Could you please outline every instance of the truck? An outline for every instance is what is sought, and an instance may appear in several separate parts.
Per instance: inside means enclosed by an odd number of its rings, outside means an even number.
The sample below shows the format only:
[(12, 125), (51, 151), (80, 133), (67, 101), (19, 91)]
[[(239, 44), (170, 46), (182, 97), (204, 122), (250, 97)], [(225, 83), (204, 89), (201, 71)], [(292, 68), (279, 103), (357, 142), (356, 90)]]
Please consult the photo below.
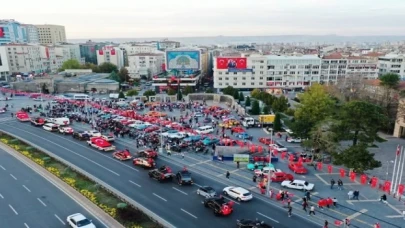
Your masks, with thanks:
[(247, 117), (242, 121), (242, 125), (247, 128), (260, 128), (262, 126), (260, 122), (251, 117)]
[(275, 115), (259, 115), (259, 121), (263, 128), (264, 127), (269, 127), (273, 126), (274, 121), (275, 119)]
[(70, 122), (69, 118), (62, 117), (64, 118), (49, 118), (45, 120), (46, 122), (51, 123), (58, 124), (56, 125), (62, 126), (66, 126), (70, 124)]

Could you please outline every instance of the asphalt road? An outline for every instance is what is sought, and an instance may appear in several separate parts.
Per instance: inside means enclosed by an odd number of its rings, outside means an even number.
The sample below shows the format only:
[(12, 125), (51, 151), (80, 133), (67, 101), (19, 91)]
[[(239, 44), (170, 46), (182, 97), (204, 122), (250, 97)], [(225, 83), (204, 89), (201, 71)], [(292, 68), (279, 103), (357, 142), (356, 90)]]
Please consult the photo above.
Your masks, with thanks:
[[(19, 161), (4, 151), (0, 149), (0, 178), (1, 182), (0, 189), (0, 227), (27, 228), (31, 227), (40, 228), (50, 228), (65, 227), (66, 219), (67, 216), (79, 212), (91, 219), (92, 217), (89, 213), (52, 184)], [(94, 224), (98, 227), (105, 227), (99, 222), (94, 219)]]
[[(76, 165), (102, 180), (144, 206), (151, 210), (177, 227), (231, 227), (235, 225), (236, 219), (247, 218), (264, 220), (278, 228), (287, 227), (299, 227), (303, 228), (317, 226), (309, 221), (300, 217), (296, 217), (288, 218), (286, 210), (274, 206), (262, 200), (255, 198), (249, 202), (235, 204), (234, 213), (230, 216), (224, 218), (214, 216), (212, 212), (201, 204), (202, 198), (196, 194), (197, 185), (208, 185), (214, 187), (218, 192), (228, 185), (208, 175), (202, 175), (198, 173), (192, 173), (196, 186), (180, 186), (174, 183), (160, 183), (147, 177), (147, 171), (133, 166), (130, 161), (124, 162), (119, 161), (112, 158), (111, 153), (100, 152), (87, 146), (84, 142), (80, 142), (72, 139), (71, 136), (64, 136), (44, 131), (42, 128), (37, 128), (32, 126), (28, 123), (22, 123), (15, 121), (10, 123), (4, 122), (0, 125), (0, 129), (4, 130), (24, 138), (31, 142), (44, 148)], [(181, 170), (183, 166), (172, 160), (168, 160), (160, 157), (157, 161), (158, 165), (170, 165), (174, 171)], [(129, 145), (116, 144), (118, 149), (122, 149)], [(135, 148), (130, 148), (132, 152)]]

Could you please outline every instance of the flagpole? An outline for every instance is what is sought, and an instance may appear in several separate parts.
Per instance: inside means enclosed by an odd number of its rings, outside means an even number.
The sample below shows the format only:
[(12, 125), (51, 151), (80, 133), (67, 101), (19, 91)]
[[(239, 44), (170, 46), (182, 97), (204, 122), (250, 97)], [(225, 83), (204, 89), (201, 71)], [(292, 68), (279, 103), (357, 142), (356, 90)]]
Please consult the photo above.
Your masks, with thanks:
[[(399, 146), (398, 144), (395, 156), (394, 164), (393, 169), (393, 171), (391, 183), (390, 192), (393, 192), (394, 188), (394, 182), (395, 172), (397, 164), (398, 152)], [(402, 151), (402, 148), (401, 149)]]
[[(403, 156), (403, 160), (400, 167), (401, 167), (399, 171), (401, 172), (400, 175), (399, 180), (398, 178), (398, 183), (397, 188), (399, 188), (399, 186), (401, 183), (402, 178), (404, 169), (405, 157), (405, 156)], [(396, 193), (397, 191), (397, 195), (399, 198), (399, 194), (397, 190)]]
[[(396, 177), (394, 181), (394, 182), (393, 192), (391, 193), (395, 194), (396, 192), (397, 184), (399, 177), (400, 165), (403, 155), (402, 157), (403, 153), (403, 147), (402, 150), (399, 156), (399, 162), (398, 160), (397, 170)], [(392, 183), (391, 184), (392, 186)]]

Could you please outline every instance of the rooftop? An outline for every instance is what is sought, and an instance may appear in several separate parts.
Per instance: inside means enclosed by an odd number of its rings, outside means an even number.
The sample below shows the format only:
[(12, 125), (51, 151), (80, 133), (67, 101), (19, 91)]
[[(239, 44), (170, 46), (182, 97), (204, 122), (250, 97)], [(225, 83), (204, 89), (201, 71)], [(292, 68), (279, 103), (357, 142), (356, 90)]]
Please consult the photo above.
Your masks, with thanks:
[(127, 56), (163, 56), (163, 53), (139, 53), (137, 54), (133, 54)]
[(308, 55), (292, 56), (288, 56), (272, 55), (268, 55), (266, 56), (268, 60), (298, 60), (302, 59), (309, 60), (319, 60), (320, 58), (316, 55)]
[(344, 56), (340, 53), (336, 52), (337, 53), (334, 53), (324, 56), (323, 59), (342, 59), (343, 57)]

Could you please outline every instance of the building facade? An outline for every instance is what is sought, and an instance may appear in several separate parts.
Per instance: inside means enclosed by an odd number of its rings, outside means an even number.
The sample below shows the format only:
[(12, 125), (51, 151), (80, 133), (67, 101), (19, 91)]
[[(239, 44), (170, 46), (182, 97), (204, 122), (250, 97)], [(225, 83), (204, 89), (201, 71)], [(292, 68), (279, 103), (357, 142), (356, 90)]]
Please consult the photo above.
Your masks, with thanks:
[(180, 42), (174, 41), (164, 40), (162, 41), (157, 41), (157, 49), (163, 51), (170, 49), (175, 49), (180, 47)]
[(65, 27), (60, 25), (50, 25), (44, 24), (46, 25), (34, 25), (38, 28), (39, 42), (42, 44), (47, 44), (47, 45), (51, 44), (66, 43), (67, 41), (66, 36)]
[(398, 74), (401, 78), (403, 81), (405, 78), (405, 55), (403, 54), (389, 54), (378, 58), (379, 75), (382, 75), (388, 73), (394, 73)]
[(27, 41), (27, 36), (26, 31), (19, 22), (11, 19), (9, 20), (0, 20), (0, 45), (4, 44), (15, 43), (26, 43)]
[(123, 43), (125, 44), (120, 44), (119, 47), (123, 52), (124, 56), (124, 65), (125, 67), (129, 67), (129, 56), (136, 54), (143, 53), (153, 53), (157, 52), (158, 49), (157, 49), (156, 45), (148, 44), (141, 44)]
[(128, 55), (128, 61), (129, 65), (127, 68), (130, 77), (135, 78), (137, 78), (146, 77), (146, 78), (163, 73), (164, 69), (164, 54), (158, 53), (138, 53), (136, 54)]
[(39, 36), (38, 29), (35, 25), (27, 24), (22, 24), (22, 26), (25, 31), (27, 35), (27, 43), (35, 44), (39, 44)]
[(64, 44), (55, 45), (56, 49), (64, 49), (68, 50), (68, 58), (70, 59), (74, 59), (78, 61), (79, 63), (83, 64), (85, 63), (85, 59), (81, 57), (80, 48), (81, 47), (77, 44), (73, 44), (63, 43)]
[(102, 47), (106, 46), (106, 43), (93, 42), (90, 40), (85, 43), (83, 43), (79, 45), (81, 57), (85, 59), (85, 63), (92, 63), (97, 65), (97, 51), (101, 49), (102, 49)]
[(99, 65), (106, 62), (112, 63), (118, 67), (118, 69), (122, 68), (124, 65), (124, 57), (123, 52), (120, 48), (111, 46), (105, 46), (98, 50), (97, 53), (97, 64)]
[(8, 76), (10, 75), (10, 71), (8, 63), (7, 52), (6, 48), (0, 46), (0, 80), (6, 81)]

